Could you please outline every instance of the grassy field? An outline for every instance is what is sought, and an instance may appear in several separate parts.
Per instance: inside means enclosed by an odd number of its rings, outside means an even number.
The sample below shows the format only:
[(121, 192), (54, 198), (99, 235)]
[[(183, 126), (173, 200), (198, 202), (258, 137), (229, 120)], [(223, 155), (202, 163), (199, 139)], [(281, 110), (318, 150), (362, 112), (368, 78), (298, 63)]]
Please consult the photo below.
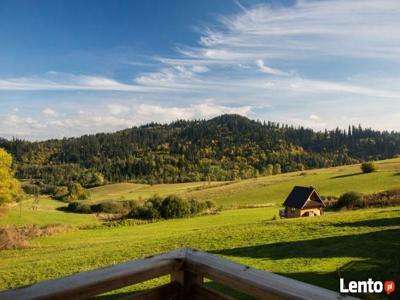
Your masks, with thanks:
[[(338, 195), (351, 190), (369, 193), (400, 187), (400, 158), (378, 162), (379, 172), (368, 174), (360, 174), (358, 165), (292, 173), (234, 182), (193, 183), (168, 185), (150, 185), (126, 183), (117, 184), (91, 189), (91, 201), (100, 201), (108, 199), (144, 199), (156, 193), (162, 195), (175, 193), (202, 199), (211, 199), (227, 207), (254, 204), (275, 203), (276, 207), (226, 210), (216, 214), (185, 219), (163, 221), (141, 225), (110, 228), (104, 226), (92, 215), (66, 213), (58, 209), (66, 204), (42, 196), (36, 211), (32, 209), (33, 199), (26, 201), (9, 209), (8, 213), (0, 217), (0, 224), (61, 224), (74, 225), (75, 229), (52, 236), (37, 238), (30, 241), (31, 247), (25, 249), (0, 251), (0, 290), (16, 287), (85, 270), (97, 268), (181, 247), (191, 247), (226, 257), (238, 262), (331, 289), (337, 290), (339, 271), (347, 280), (372, 278), (386, 280), (397, 278), (400, 271), (400, 208), (370, 209), (332, 213), (316, 218), (271, 220), (277, 213), (281, 203), (294, 185), (314, 185), (322, 195)], [(142, 288), (166, 280), (162, 278), (138, 287)], [(89, 224), (98, 225), (90, 229), (80, 226)], [(123, 293), (131, 290), (127, 288), (119, 292)]]
[[(154, 185), (127, 183), (112, 184), (90, 189), (91, 198), (87, 202), (97, 202), (107, 200), (129, 200), (133, 199), (142, 201), (155, 194), (161, 195), (178, 194), (187, 197), (192, 197), (202, 200), (214, 200), (218, 205), (222, 205), (226, 208), (257, 204), (272, 204), (280, 206), (294, 185), (315, 186), (321, 195), (330, 195), (339, 196), (346, 191), (358, 191), (366, 194), (394, 188), (400, 188), (400, 158), (376, 162), (380, 171), (368, 174), (361, 174), (359, 165), (355, 165), (290, 173), (232, 182), (204, 182), (173, 184), (160, 184)], [(19, 206), (12, 207), (6, 216), (0, 217), (0, 224), (57, 224), (82, 225), (98, 222), (93, 215), (88, 215), (65, 213), (56, 209), (67, 205), (62, 202), (43, 197), (39, 201), (38, 210), (32, 211), (33, 200), (23, 202), (21, 212)]]
[(11, 288), (80, 271), (102, 267), (140, 257), (181, 247), (191, 247), (226, 257), (235, 261), (335, 290), (338, 288), (338, 268), (346, 279), (365, 279), (369, 277), (385, 279), (398, 277), (400, 267), (400, 213), (398, 208), (374, 209), (327, 214), (323, 217), (302, 219), (270, 220), (277, 210), (272, 208), (258, 208), (256, 209), (241, 209), (225, 211), (216, 216), (204, 216), (188, 219), (164, 221), (145, 225), (79, 230), (59, 234), (55, 236), (35, 239), (30, 249), (0, 251), (0, 289)]
[[(73, 225), (82, 225), (95, 224), (99, 223), (94, 215), (77, 214), (69, 213), (59, 210), (59, 208), (66, 206), (66, 203), (48, 198), (49, 197), (40, 197), (39, 202), (35, 205), (33, 199), (29, 199), (8, 209), (4, 215), (0, 216), (0, 225), (11, 224), (17, 225), (30, 224), (45, 225), (50, 224)], [(34, 211), (34, 206), (38, 207)]]
[(155, 194), (163, 195), (178, 194), (189, 197), (194, 197), (203, 200), (212, 200), (227, 207), (232, 206), (271, 203), (280, 205), (294, 185), (315, 186), (321, 195), (327, 195), (340, 196), (343, 192), (357, 191), (365, 194), (382, 191), (393, 188), (400, 187), (400, 158), (376, 162), (380, 171), (368, 174), (361, 174), (359, 165), (344, 166), (331, 168), (289, 173), (233, 182), (206, 182), (174, 184), (163, 184), (151, 185), (127, 183), (114, 184), (90, 189), (92, 201), (130, 199), (138, 200), (147, 198)]
[(156, 194), (163, 196), (171, 194), (180, 194), (207, 188), (216, 187), (225, 184), (221, 182), (213, 182), (209, 183), (199, 182), (193, 183), (164, 184), (149, 185), (147, 184), (121, 183), (107, 185), (90, 189), (90, 201), (117, 200), (139, 200), (148, 198)]

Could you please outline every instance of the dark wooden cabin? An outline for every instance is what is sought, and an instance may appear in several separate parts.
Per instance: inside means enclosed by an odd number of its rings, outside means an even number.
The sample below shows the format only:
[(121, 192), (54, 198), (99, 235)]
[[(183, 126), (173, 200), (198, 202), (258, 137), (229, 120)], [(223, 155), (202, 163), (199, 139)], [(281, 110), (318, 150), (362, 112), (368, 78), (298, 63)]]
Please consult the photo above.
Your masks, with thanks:
[(315, 216), (320, 216), (322, 213), (325, 206), (323, 202), (314, 187), (295, 186), (288, 196), (283, 205), (285, 207), (284, 216), (290, 218), (298, 217)]

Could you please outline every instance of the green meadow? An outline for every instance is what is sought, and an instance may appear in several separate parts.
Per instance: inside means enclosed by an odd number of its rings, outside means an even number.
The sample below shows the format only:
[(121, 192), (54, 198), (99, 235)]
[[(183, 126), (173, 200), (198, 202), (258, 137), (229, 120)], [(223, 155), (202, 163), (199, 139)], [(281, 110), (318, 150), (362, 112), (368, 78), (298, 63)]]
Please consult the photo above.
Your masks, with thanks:
[(252, 179), (230, 182), (205, 182), (170, 184), (160, 184), (152, 185), (129, 183), (120, 183), (94, 188), (90, 190), (92, 201), (113, 200), (143, 200), (155, 194), (163, 196), (170, 194), (180, 194), (187, 197), (192, 197), (203, 200), (212, 200), (226, 207), (233, 207), (241, 205), (263, 204), (270, 203), (280, 205), (294, 185), (312, 186), (316, 187), (320, 195), (327, 195), (338, 196), (349, 191), (355, 191), (367, 194), (387, 190), (393, 188), (400, 187), (400, 158), (377, 162), (380, 171), (362, 175), (359, 165), (344, 166), (331, 168), (289, 173)]
[(108, 228), (83, 229), (66, 232), (54, 236), (34, 239), (30, 248), (0, 252), (0, 289), (7, 289), (62, 276), (85, 270), (94, 269), (129, 260), (182, 247), (191, 247), (219, 255), (250, 266), (273, 272), (334, 290), (338, 289), (338, 271), (347, 279), (366, 279), (370, 277), (383, 280), (393, 278), (399, 274), (400, 266), (400, 213), (398, 208), (372, 209), (327, 214), (322, 217), (302, 219), (271, 220), (276, 211), (274, 208), (257, 208), (255, 209), (239, 209), (224, 211), (217, 215), (202, 216), (186, 219), (164, 221), (143, 225)]
[[(400, 271), (400, 207), (393, 207), (334, 212), (329, 212), (320, 217), (295, 219), (274, 219), (284, 199), (294, 185), (314, 185), (321, 195), (338, 195), (348, 191), (359, 191), (367, 194), (400, 187), (400, 158), (378, 162), (379, 171), (371, 174), (360, 174), (358, 165), (284, 174), (234, 182), (193, 183), (162, 185), (151, 185), (127, 183), (115, 184), (91, 189), (91, 199), (84, 201), (95, 201), (129, 199), (143, 200), (154, 194), (179, 194), (200, 199), (210, 199), (227, 208), (215, 215), (208, 215), (130, 226), (106, 227), (93, 215), (67, 213), (58, 209), (66, 204), (46, 198), (40, 198), (37, 210), (32, 210), (33, 200), (28, 200), (9, 209), (0, 219), (0, 224), (62, 224), (71, 225), (71, 230), (51, 236), (36, 238), (30, 241), (30, 248), (0, 251), (0, 290), (9, 289), (86, 270), (98, 268), (182, 247), (189, 247), (226, 257), (237, 262), (338, 291), (339, 283), (339, 274), (346, 279), (358, 280), (371, 278), (385, 280), (398, 278)], [(240, 205), (273, 203), (274, 207), (239, 209)], [(162, 278), (134, 288), (143, 288), (167, 279)], [(127, 288), (116, 292), (124, 293), (132, 289)]]
[(42, 225), (56, 224), (76, 226), (94, 224), (99, 224), (99, 222), (94, 215), (77, 214), (67, 213), (59, 209), (66, 206), (65, 203), (45, 197), (40, 197), (37, 204), (34, 203), (33, 199), (29, 199), (8, 209), (7, 212), (0, 216), (0, 225), (4, 225), (8, 224), (17, 225), (31, 224)]

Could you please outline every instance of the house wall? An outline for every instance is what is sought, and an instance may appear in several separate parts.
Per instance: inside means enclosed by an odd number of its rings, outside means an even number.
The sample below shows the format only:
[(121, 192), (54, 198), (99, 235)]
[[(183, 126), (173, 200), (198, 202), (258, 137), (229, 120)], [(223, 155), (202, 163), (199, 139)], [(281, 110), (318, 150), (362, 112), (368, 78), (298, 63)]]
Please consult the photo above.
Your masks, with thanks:
[(285, 212), (287, 218), (291, 218), (300, 217), (301, 213), (301, 210), (296, 208), (294, 208), (286, 207)]
[(307, 208), (309, 209), (304, 209), (300, 210), (300, 216), (306, 216), (304, 215), (308, 212), (311, 213), (311, 212), (316, 216), (320, 216), (321, 214), (321, 209), (319, 208)]
[(320, 216), (321, 214), (321, 210), (320, 208), (316, 208), (300, 209), (287, 207), (285, 210), (285, 214), (287, 218), (293, 218), (305, 216), (306, 213), (308, 212), (312, 212), (315, 214), (313, 215)]

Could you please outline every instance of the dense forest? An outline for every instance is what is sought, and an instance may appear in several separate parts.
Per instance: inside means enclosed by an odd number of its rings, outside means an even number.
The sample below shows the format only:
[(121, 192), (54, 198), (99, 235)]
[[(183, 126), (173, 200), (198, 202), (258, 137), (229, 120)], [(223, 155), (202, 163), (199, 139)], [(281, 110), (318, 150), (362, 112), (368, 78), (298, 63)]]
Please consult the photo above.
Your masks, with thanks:
[(45, 183), (56, 185), (67, 185), (73, 182), (78, 182), (86, 187), (100, 185), (106, 181), (111, 182), (130, 181), (152, 183), (166, 183), (215, 180), (232, 180), (299, 170), (333, 166), (392, 157), (400, 153), (400, 134), (395, 132), (384, 132), (361, 128), (361, 126), (351, 126), (346, 130), (339, 129), (321, 132), (317, 132), (307, 128), (290, 126), (277, 123), (256, 121), (237, 115), (224, 115), (208, 120), (178, 121), (168, 124), (153, 123), (112, 133), (103, 133), (72, 138), (34, 142), (16, 139), (10, 140), (0, 139), (0, 146), (12, 154), (15, 160), (16, 174), (18, 178), (40, 180)]

